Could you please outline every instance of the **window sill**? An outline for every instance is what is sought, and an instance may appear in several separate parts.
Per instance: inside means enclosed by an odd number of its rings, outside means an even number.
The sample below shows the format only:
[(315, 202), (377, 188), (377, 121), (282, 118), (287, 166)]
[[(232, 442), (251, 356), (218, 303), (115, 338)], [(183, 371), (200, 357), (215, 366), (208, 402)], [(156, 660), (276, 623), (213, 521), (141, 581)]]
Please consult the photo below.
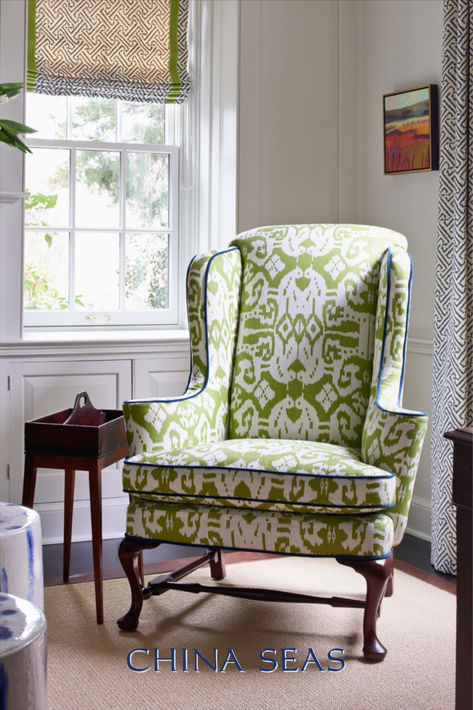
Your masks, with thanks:
[(45, 357), (50, 358), (60, 356), (77, 358), (110, 357), (148, 357), (168, 353), (189, 355), (189, 332), (185, 329), (164, 329), (160, 330), (121, 330), (67, 331), (39, 331), (26, 333), (21, 341), (0, 343), (0, 357)]
[(188, 341), (189, 333), (187, 329), (180, 329), (118, 330), (105, 330), (97, 329), (85, 331), (66, 331), (60, 330), (24, 331), (22, 342), (29, 344), (54, 344), (59, 345), (73, 343), (138, 343)]

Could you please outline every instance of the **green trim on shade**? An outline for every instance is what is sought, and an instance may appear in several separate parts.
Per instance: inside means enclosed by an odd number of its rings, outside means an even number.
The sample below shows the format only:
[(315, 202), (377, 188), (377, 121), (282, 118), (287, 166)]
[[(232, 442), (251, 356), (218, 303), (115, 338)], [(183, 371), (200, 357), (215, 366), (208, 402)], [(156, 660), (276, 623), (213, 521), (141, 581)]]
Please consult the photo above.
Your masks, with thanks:
[(27, 33), (27, 76), (26, 83), (27, 91), (34, 91), (36, 82), (37, 72), (35, 51), (36, 49), (36, 0), (28, 0)]
[(181, 82), (178, 70), (178, 58), (179, 54), (178, 37), (179, 0), (170, 0), (169, 42), (169, 60), (168, 65), (172, 87), (170, 93), (166, 99), (166, 103), (175, 103), (176, 99), (179, 95), (180, 91)]

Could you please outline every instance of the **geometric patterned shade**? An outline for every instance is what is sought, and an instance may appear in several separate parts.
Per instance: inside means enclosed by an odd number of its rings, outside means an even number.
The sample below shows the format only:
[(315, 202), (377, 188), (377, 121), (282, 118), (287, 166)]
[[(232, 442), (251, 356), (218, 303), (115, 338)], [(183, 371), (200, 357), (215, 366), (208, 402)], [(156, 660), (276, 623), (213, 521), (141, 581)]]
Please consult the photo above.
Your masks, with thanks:
[(187, 42), (188, 0), (28, 0), (28, 55), (27, 90), (45, 94), (94, 96), (140, 102), (167, 103), (181, 103), (189, 96), (191, 85), (187, 70), (188, 50)]

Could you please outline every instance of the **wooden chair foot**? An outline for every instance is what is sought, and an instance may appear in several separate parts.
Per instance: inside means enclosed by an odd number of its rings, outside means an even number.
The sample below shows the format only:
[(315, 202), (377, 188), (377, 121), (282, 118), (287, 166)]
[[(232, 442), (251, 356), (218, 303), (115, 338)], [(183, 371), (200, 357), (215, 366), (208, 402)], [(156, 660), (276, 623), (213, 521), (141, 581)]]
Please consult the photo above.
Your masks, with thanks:
[(381, 603), (385, 593), (388, 581), (392, 577), (393, 559), (392, 555), (387, 558), (378, 560), (346, 559), (336, 559), (340, 563), (351, 567), (357, 572), (363, 575), (367, 584), (367, 590), (363, 623), (363, 633), (364, 637), (363, 654), (366, 659), (372, 661), (382, 661), (386, 655), (387, 650), (377, 637), (376, 625)]
[(161, 543), (157, 542), (148, 542), (135, 540), (128, 538), (124, 538), (121, 543), (119, 549), (119, 558), (123, 569), (129, 582), (131, 594), (131, 605), (129, 611), (122, 617), (117, 620), (118, 627), (125, 631), (132, 631), (137, 628), (143, 603), (143, 590), (141, 582), (140, 557), (143, 549), (151, 549), (156, 547)]
[(215, 580), (224, 580), (226, 573), (224, 557), (222, 550), (215, 550), (213, 556), (209, 561), (211, 573), (211, 577)]

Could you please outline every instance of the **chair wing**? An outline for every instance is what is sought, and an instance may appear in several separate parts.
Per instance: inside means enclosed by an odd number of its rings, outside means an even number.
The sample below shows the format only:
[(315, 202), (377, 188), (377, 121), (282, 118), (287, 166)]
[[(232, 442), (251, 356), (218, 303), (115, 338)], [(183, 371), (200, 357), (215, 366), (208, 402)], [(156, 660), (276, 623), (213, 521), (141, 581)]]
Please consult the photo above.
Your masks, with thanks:
[(376, 322), (373, 374), (369, 404), (363, 430), (362, 443), (362, 458), (367, 463), (395, 473), (397, 483), (396, 506), (388, 512), (394, 523), (394, 545), (399, 544), (405, 530), (414, 484), (427, 424), (427, 413), (405, 410), (402, 404), (412, 272), (412, 264), (409, 254), (404, 250), (394, 247), (388, 250), (381, 263)]
[(180, 398), (129, 400), (123, 406), (126, 423), (130, 454), (180, 448), (226, 438), (228, 423), (228, 406), (230, 382), (237, 329), (241, 274), (241, 261), (238, 249), (233, 248), (223, 252), (197, 257), (192, 261), (187, 274), (188, 315), (191, 340), (191, 371), (187, 388)]

